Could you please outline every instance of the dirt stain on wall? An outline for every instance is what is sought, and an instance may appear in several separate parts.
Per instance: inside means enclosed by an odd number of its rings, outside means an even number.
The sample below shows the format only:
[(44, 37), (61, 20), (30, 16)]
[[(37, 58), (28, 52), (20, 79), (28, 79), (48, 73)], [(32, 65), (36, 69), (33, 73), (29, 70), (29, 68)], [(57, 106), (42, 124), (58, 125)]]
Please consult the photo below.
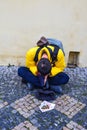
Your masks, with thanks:
[(0, 55), (0, 65), (9, 65), (7, 64), (19, 66), (21, 65), (25, 65), (25, 57), (23, 56), (19, 56), (5, 55)]

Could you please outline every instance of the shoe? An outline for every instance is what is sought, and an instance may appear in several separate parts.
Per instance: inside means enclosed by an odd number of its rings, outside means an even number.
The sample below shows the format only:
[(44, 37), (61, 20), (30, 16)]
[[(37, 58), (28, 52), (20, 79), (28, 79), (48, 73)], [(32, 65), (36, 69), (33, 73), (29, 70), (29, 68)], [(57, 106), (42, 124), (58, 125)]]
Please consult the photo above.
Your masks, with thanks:
[(29, 90), (33, 90), (34, 88), (34, 87), (31, 83), (27, 83), (27, 86)]
[(22, 78), (22, 83), (26, 84), (27, 83), (28, 83), (26, 80)]
[(63, 91), (61, 86), (51, 85), (50, 84), (50, 89), (59, 94), (63, 94)]

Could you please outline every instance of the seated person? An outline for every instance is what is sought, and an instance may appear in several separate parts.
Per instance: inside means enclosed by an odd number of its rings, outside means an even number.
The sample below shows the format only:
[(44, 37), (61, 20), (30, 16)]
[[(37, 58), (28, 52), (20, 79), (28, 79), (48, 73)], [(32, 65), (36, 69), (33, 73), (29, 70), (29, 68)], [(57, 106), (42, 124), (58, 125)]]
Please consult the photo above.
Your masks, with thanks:
[[(31, 89), (35, 88), (50, 89), (58, 93), (62, 93), (62, 89), (61, 85), (66, 84), (68, 82), (69, 78), (69, 76), (64, 72), (63, 72), (66, 66), (65, 63), (64, 54), (61, 49), (59, 49), (57, 55), (56, 60), (53, 64), (52, 61), (52, 56), (51, 51), (53, 54), (54, 48), (55, 47), (49, 44), (47, 46), (43, 46), (43, 47), (36, 46), (28, 50), (28, 52), (26, 54), (26, 66), (20, 67), (18, 70), (18, 74), (23, 80), (27, 82), (28, 87)], [(37, 42), (42, 44), (45, 39), (45, 42), (48, 42), (46, 38), (41, 37), (41, 39)], [(37, 55), (37, 62), (35, 59), (36, 53)]]

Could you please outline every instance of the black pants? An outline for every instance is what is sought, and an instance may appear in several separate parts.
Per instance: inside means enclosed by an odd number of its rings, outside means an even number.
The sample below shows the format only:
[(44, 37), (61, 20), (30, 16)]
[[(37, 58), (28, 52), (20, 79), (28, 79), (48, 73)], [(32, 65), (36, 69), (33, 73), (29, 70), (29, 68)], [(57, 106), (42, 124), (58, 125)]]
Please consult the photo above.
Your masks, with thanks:
[[(38, 76), (33, 75), (29, 69), (25, 67), (20, 67), (18, 70), (18, 75), (24, 79), (28, 82), (33, 84), (34, 85), (38, 86), (42, 86), (40, 79)], [(48, 81), (49, 85), (62, 85), (67, 83), (69, 79), (69, 76), (63, 72), (59, 73), (55, 76), (51, 77), (48, 77)]]

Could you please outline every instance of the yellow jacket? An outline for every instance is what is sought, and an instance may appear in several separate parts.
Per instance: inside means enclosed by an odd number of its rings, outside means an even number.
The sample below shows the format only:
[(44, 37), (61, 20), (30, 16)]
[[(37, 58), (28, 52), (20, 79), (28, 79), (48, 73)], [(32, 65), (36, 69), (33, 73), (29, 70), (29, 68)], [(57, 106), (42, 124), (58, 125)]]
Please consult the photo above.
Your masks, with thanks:
[[(37, 66), (35, 61), (34, 60), (37, 50), (39, 47), (37, 46), (35, 47), (34, 47), (29, 50), (28, 51), (26, 54), (26, 67), (29, 68), (30, 71), (35, 75), (37, 75)], [(60, 48), (57, 55), (57, 59), (59, 59), (55, 62), (55, 66), (52, 67), (50, 75), (51, 77), (56, 75), (57, 74), (61, 72), (63, 72), (64, 68), (66, 67), (65, 62), (64, 54), (63, 53), (61, 49)], [(52, 62), (52, 60), (49, 50), (45, 47), (43, 47), (40, 51), (38, 55), (38, 62), (41, 58), (42, 52), (45, 51), (47, 53), (49, 61)], [(52, 52), (54, 49), (54, 47), (49, 45), (48, 47), (51, 48)]]

